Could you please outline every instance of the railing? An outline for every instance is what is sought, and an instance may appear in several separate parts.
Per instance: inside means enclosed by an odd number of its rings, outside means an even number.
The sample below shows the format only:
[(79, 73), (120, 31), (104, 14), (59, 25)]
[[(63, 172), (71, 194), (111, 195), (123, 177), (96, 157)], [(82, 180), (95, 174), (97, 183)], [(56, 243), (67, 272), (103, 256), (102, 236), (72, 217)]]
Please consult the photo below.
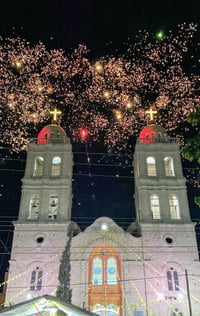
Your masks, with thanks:
[(43, 145), (46, 144), (60, 144), (69, 143), (69, 138), (64, 136), (56, 137), (51, 136), (47, 138), (32, 138), (30, 139), (30, 143), (35, 144)]
[(147, 138), (139, 138), (137, 139), (137, 143), (145, 144), (162, 143), (178, 143), (178, 139), (176, 138), (167, 137), (163, 137), (157, 136), (159, 137), (154, 137), (150, 138), (146, 137)]

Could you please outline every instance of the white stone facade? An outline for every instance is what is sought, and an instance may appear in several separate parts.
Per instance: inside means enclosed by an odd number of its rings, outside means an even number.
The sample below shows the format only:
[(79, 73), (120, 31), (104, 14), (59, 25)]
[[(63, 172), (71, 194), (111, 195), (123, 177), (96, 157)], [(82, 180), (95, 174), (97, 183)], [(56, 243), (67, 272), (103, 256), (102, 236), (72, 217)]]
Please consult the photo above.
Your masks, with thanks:
[[(71, 266), (71, 276), (70, 281), (72, 292), (72, 303), (77, 306), (89, 308), (99, 308), (94, 302), (104, 306), (105, 310), (111, 308), (110, 315), (130, 316), (200, 316), (200, 281), (199, 274), (200, 266), (194, 226), (190, 219), (185, 182), (182, 171), (178, 145), (175, 141), (171, 140), (161, 131), (159, 141), (155, 142), (155, 134), (160, 131), (154, 127), (150, 129), (154, 134), (154, 141), (140, 142), (136, 145), (134, 160), (135, 186), (135, 198), (137, 222), (130, 225), (129, 229), (125, 231), (110, 218), (106, 217), (99, 218), (83, 232), (78, 233), (72, 238), (70, 262)], [(72, 195), (71, 190), (73, 161), (70, 142), (38, 144), (30, 144), (25, 175), (23, 180), (22, 193), (19, 216), (19, 220), (15, 223), (15, 227), (9, 273), (9, 277), (6, 298), (6, 304), (15, 304), (28, 298), (47, 294), (56, 295), (56, 289), (58, 285), (58, 276), (61, 256), (68, 240), (68, 229), (71, 218), (71, 205)], [(108, 274), (108, 267), (103, 267), (103, 280), (107, 277), (108, 283), (104, 286), (96, 273), (97, 281), (94, 282), (94, 258), (101, 258), (102, 262), (116, 257), (117, 277), (109, 283)], [(30, 200), (33, 193), (40, 195), (39, 215), (31, 219), (29, 215)], [(34, 160), (37, 156), (45, 158), (45, 170), (41, 177), (33, 177)], [(52, 160), (54, 156), (61, 157), (62, 162), (60, 175), (52, 178), (51, 169)], [(48, 198), (52, 196), (59, 200), (59, 211), (56, 218), (48, 218), (49, 207), (56, 202)], [(50, 126), (50, 131), (55, 133), (56, 128)], [(113, 277), (115, 265), (111, 273), (109, 277)], [(58, 133), (65, 137), (58, 127)], [(115, 304), (121, 305), (115, 310)], [(147, 157), (151, 157), (149, 165)], [(31, 287), (31, 279), (35, 280)], [(101, 270), (98, 265), (98, 274)]]

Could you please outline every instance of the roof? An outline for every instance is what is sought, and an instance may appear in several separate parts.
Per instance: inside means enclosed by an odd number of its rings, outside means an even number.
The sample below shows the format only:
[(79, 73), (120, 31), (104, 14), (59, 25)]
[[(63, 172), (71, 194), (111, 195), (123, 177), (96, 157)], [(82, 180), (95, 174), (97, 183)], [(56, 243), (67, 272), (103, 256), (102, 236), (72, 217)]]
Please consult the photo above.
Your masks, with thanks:
[(44, 296), (37, 297), (27, 301), (23, 302), (20, 303), (11, 307), (4, 308), (3, 310), (0, 310), (0, 315), (11, 316), (28, 316), (45, 315), (52, 315), (51, 312), (56, 311), (62, 311), (67, 314), (69, 314), (72, 316), (88, 316), (97, 315), (84, 309), (76, 306), (72, 304), (66, 303), (57, 298), (53, 296), (47, 295), (42, 295)]
[(50, 124), (42, 128), (38, 135), (38, 142), (39, 144), (54, 143), (66, 143), (68, 139), (66, 134), (64, 130), (59, 125), (55, 124)]
[(139, 136), (139, 141), (140, 143), (149, 144), (159, 142), (163, 139), (165, 139), (169, 138), (169, 137), (165, 129), (160, 126), (152, 124), (152, 125), (147, 126), (142, 129)]

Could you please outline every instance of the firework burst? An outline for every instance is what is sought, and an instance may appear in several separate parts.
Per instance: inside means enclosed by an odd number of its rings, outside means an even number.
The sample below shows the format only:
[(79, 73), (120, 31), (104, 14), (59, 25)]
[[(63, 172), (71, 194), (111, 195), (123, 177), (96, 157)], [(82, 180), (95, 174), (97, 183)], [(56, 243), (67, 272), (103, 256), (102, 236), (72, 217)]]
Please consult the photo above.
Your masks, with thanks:
[(29, 43), (19, 38), (13, 39), (1, 39), (0, 52), (0, 105), (1, 143), (8, 143), (16, 150), (21, 150), (27, 142), (27, 138), (38, 129), (38, 124), (50, 122), (49, 113), (54, 106), (62, 111), (62, 125), (74, 140), (80, 140), (80, 129), (86, 129), (90, 141), (102, 141), (110, 147), (121, 149), (126, 147), (132, 135), (138, 135), (139, 130), (148, 122), (147, 110), (151, 107), (159, 113), (153, 122), (162, 126), (172, 133), (176, 131), (180, 124), (184, 122), (189, 112), (194, 111), (200, 104), (199, 88), (200, 78), (195, 68), (196, 67), (194, 55), (198, 56), (199, 45), (194, 38), (198, 27), (193, 24), (179, 26), (177, 32), (160, 37), (154, 37), (146, 32), (140, 32), (133, 45), (128, 44), (124, 53), (119, 56), (104, 56), (94, 63), (89, 60), (86, 47), (82, 44), (70, 54), (66, 54), (61, 50), (48, 51), (42, 43), (32, 47)]

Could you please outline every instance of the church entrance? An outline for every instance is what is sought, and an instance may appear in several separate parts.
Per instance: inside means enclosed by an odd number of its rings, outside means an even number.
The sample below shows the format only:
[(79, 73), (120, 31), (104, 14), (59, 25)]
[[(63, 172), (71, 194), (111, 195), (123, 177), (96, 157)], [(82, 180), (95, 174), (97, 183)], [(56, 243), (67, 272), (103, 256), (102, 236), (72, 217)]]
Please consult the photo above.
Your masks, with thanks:
[(106, 316), (111, 316), (122, 315), (122, 299), (121, 276), (121, 261), (119, 255), (115, 249), (107, 245), (102, 245), (102, 246), (94, 248), (90, 255), (88, 266), (89, 285), (88, 292), (88, 302), (89, 310), (99, 315)]

